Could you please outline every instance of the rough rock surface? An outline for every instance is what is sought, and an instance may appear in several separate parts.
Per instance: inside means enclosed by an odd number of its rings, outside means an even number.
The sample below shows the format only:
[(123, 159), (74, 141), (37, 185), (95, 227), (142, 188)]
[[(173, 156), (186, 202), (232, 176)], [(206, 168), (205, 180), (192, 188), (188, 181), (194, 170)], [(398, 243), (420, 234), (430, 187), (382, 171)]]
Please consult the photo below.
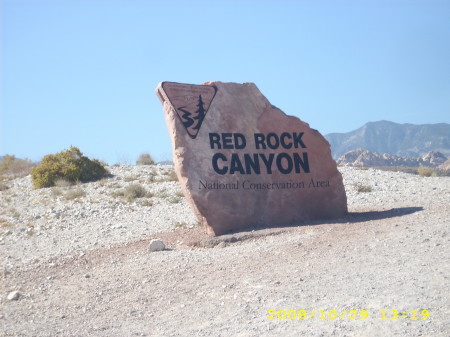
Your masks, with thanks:
[[(175, 168), (187, 200), (192, 206), (198, 218), (205, 226), (208, 234), (217, 235), (253, 225), (274, 226), (298, 223), (307, 219), (321, 219), (339, 217), (347, 213), (346, 196), (341, 176), (331, 155), (329, 144), (321, 134), (296, 117), (288, 116), (269, 102), (252, 82), (243, 84), (216, 82), (207, 82), (202, 86), (179, 84), (164, 82), (157, 87), (157, 92), (163, 103), (168, 127), (172, 139)], [(206, 92), (206, 88), (216, 88), (215, 96)], [(199, 96), (202, 89), (210, 99)], [(191, 130), (194, 125), (198, 132), (194, 136)], [(257, 163), (251, 166), (248, 162)]]
[(338, 165), (346, 165), (358, 167), (371, 167), (394, 166), (416, 167), (420, 166), (437, 167), (443, 166), (447, 159), (447, 157), (438, 151), (433, 151), (420, 157), (415, 157), (401, 156), (385, 153), (381, 154), (363, 149), (358, 149), (347, 152), (337, 160)]
[(450, 159), (447, 159), (444, 163), (438, 166), (438, 168), (444, 171), (450, 171)]

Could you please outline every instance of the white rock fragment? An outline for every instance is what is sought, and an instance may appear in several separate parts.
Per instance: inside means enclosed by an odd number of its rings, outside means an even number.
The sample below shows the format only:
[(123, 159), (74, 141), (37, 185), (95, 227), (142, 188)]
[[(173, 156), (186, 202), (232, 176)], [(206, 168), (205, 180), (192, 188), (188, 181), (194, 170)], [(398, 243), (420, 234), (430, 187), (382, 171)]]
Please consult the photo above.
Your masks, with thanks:
[(165, 245), (163, 241), (160, 239), (152, 239), (149, 246), (149, 252), (160, 251), (164, 250), (165, 249)]
[(7, 300), (12, 301), (17, 301), (19, 299), (20, 295), (21, 294), (17, 291), (13, 291), (9, 293), (7, 297)]

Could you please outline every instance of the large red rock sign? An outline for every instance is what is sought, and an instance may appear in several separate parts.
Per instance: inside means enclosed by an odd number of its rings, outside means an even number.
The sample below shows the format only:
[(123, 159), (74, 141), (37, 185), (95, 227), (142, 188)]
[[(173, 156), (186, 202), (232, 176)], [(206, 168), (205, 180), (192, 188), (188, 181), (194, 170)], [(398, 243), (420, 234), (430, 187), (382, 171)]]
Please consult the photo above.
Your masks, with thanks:
[(210, 235), (219, 235), (230, 231), (256, 226), (296, 225), (312, 219), (324, 219), (340, 217), (347, 213), (347, 200), (341, 176), (331, 155), (330, 145), (321, 134), (296, 117), (288, 116), (269, 102), (253, 83), (237, 83), (207, 82), (202, 85), (161, 82), (157, 88), (157, 94), (163, 104), (167, 124), (172, 140), (174, 166), (184, 194), (198, 218)]

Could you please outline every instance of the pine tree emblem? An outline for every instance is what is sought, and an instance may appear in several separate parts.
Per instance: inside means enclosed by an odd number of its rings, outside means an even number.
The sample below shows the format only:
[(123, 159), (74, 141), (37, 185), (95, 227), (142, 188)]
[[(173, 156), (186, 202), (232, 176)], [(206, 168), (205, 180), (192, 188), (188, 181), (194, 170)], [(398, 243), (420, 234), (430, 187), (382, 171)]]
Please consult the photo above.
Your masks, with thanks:
[(179, 117), (182, 124), (191, 138), (195, 139), (202, 125), (209, 108), (216, 93), (216, 89), (214, 86), (204, 85), (192, 85), (170, 82), (163, 82), (162, 85), (164, 91)]

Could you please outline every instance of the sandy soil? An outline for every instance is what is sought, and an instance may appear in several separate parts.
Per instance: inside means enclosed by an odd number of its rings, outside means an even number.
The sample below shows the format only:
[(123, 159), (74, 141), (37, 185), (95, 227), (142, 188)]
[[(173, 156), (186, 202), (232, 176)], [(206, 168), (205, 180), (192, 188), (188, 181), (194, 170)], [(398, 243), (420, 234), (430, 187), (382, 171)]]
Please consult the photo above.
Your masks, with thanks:
[[(206, 237), (201, 228), (194, 226), (156, 230), (138, 238), (124, 235), (123, 241), (107, 245), (80, 245), (85, 248), (52, 254), (50, 247), (46, 258), (39, 241), (49, 239), (44, 235), (28, 238), (11, 234), (2, 241), (4, 261), (1, 322), (6, 336), (450, 336), (450, 274), (449, 251), (450, 179), (443, 177), (427, 178), (399, 173), (342, 168), (350, 212), (346, 217), (331, 221), (306, 223), (302, 226), (275, 228), (255, 228), (215, 238)], [(168, 247), (165, 251), (149, 253), (147, 249), (150, 240), (156, 237), (162, 238)], [(364, 193), (356, 192), (358, 183), (370, 186), (372, 191)], [(20, 293), (18, 300), (6, 299), (13, 290)], [(176, 209), (171, 208), (169, 217), (177, 217)], [(296, 319), (285, 318), (282, 310)], [(394, 318), (397, 310), (400, 318)]]

